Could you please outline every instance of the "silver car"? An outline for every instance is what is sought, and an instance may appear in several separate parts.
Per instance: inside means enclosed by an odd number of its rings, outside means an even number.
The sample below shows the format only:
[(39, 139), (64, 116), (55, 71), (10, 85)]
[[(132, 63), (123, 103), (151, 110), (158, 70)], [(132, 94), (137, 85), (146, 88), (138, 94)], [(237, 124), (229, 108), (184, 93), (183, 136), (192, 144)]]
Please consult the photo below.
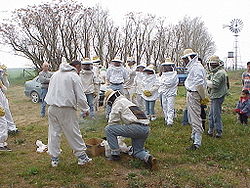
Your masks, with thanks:
[(32, 102), (35, 103), (39, 103), (41, 99), (41, 82), (40, 84), (38, 76), (33, 79), (25, 82), (25, 85), (24, 92), (27, 97), (30, 97)]

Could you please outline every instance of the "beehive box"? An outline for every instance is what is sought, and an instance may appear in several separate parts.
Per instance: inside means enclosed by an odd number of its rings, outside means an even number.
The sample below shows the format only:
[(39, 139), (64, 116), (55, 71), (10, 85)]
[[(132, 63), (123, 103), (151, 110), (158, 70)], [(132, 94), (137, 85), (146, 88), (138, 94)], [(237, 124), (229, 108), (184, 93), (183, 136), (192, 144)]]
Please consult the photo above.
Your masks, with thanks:
[(85, 140), (85, 143), (87, 147), (86, 153), (89, 155), (93, 156), (93, 157), (102, 155), (103, 153), (104, 155), (105, 150), (104, 146), (102, 146), (100, 145), (103, 140), (104, 139), (96, 138), (91, 138), (87, 140)]

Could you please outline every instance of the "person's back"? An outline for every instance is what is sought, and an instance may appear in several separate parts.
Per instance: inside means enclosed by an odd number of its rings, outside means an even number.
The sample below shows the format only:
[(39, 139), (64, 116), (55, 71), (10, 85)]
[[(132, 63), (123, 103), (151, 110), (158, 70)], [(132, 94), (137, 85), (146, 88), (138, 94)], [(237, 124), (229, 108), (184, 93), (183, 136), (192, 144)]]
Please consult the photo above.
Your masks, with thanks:
[(48, 133), (48, 152), (51, 156), (51, 163), (52, 167), (58, 166), (60, 152), (60, 141), (61, 133), (65, 133), (64, 134), (69, 144), (72, 149), (74, 154), (78, 159), (78, 165), (83, 165), (91, 161), (85, 152), (86, 146), (83, 140), (79, 127), (77, 113), (77, 106), (80, 107), (82, 112), (86, 111), (86, 115), (89, 109), (85, 95), (83, 89), (80, 78), (78, 74), (76, 74), (80, 72), (81, 65), (81, 61), (74, 61), (70, 64), (61, 64), (58, 71), (52, 76), (49, 86), (47, 95), (45, 99), (48, 104), (50, 105), (48, 111), (48, 120), (49, 124)]
[(79, 76), (76, 72), (73, 67), (67, 64), (61, 64), (58, 71), (52, 76), (47, 94), (45, 100), (49, 105), (60, 107), (72, 107), (76, 109), (77, 105), (77, 102), (81, 104), (83, 99), (87, 99), (86, 98), (83, 92), (83, 87)]

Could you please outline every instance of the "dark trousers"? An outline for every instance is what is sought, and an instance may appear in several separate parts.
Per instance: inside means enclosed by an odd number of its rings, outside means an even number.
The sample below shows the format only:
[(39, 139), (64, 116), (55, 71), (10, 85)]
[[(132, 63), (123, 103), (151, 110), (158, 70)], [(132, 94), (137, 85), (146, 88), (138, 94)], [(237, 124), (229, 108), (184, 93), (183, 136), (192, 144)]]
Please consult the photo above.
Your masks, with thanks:
[(248, 122), (248, 116), (245, 114), (239, 114), (240, 122), (243, 124), (247, 124)]

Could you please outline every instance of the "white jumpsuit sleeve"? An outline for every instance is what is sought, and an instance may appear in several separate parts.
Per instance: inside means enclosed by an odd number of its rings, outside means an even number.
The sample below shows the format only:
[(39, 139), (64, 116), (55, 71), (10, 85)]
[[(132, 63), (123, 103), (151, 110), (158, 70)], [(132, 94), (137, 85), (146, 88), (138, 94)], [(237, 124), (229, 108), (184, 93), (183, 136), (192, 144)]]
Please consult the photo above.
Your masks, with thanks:
[(80, 109), (80, 110), (84, 112), (89, 111), (90, 108), (89, 107), (87, 101), (86, 96), (83, 91), (83, 88), (79, 75), (77, 79), (77, 76), (74, 80), (74, 87), (76, 98), (77, 103)]

